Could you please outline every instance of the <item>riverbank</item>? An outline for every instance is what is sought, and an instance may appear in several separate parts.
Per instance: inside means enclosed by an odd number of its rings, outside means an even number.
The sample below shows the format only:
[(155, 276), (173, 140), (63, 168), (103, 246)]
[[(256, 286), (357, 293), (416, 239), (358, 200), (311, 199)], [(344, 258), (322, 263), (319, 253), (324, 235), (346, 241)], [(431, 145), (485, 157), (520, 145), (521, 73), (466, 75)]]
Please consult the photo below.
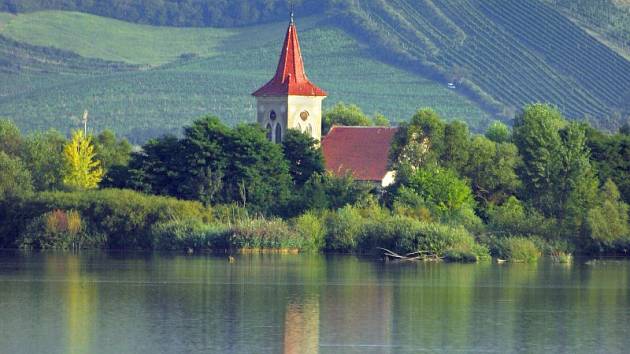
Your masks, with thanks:
[(541, 238), (493, 237), (480, 227), (445, 224), (397, 214), (374, 203), (344, 207), (337, 210), (310, 211), (291, 219), (270, 218), (249, 214), (246, 209), (233, 205), (221, 205), (210, 208), (196, 202), (176, 200), (172, 198), (151, 196), (131, 191), (110, 189), (81, 192), (48, 192), (15, 202), (11, 209), (3, 208), (0, 238), (2, 247), (28, 249), (89, 249), (158, 250), (188, 252), (250, 253), (265, 252), (294, 253), (337, 253), (382, 254), (382, 247), (402, 255), (418, 251), (447, 261), (472, 262), (487, 260), (492, 255), (506, 260), (528, 262), (534, 261), (543, 253), (567, 253)]

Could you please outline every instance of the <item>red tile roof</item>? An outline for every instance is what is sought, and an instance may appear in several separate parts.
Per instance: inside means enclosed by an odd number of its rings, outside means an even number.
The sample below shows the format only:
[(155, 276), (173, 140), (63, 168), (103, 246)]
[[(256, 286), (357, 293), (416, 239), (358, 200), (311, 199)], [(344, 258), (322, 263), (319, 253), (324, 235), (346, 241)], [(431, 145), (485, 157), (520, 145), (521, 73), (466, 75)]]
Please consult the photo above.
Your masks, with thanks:
[(310, 82), (306, 75), (297, 33), (296, 25), (292, 21), (288, 28), (276, 74), (273, 79), (251, 95), (258, 97), (261, 96), (283, 96), (287, 95), (310, 96), (327, 96), (326, 92)]
[(327, 172), (331, 172), (338, 176), (342, 176), (350, 172), (357, 181), (382, 181), (388, 171), (388, 161), (391, 144), (394, 136), (399, 128), (377, 127), (354, 127), (334, 126), (322, 141), (322, 148)]

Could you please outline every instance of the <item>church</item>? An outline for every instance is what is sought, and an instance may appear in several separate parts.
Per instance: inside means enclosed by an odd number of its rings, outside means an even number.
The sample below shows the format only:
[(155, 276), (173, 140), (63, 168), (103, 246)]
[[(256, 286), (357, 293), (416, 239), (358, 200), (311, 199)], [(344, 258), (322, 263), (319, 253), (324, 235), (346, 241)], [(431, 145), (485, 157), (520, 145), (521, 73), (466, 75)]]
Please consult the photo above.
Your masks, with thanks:
[(355, 180), (385, 187), (394, 182), (394, 172), (389, 169), (389, 150), (397, 128), (383, 127), (357, 127), (333, 126), (326, 136), (322, 137), (322, 102), (329, 95), (309, 80), (306, 74), (298, 37), (297, 28), (292, 13), (275, 75), (272, 79), (252, 94), (256, 100), (257, 123), (266, 131), (268, 140), (281, 144), (287, 129), (296, 129), (320, 141), (327, 171), (338, 176), (351, 174)]

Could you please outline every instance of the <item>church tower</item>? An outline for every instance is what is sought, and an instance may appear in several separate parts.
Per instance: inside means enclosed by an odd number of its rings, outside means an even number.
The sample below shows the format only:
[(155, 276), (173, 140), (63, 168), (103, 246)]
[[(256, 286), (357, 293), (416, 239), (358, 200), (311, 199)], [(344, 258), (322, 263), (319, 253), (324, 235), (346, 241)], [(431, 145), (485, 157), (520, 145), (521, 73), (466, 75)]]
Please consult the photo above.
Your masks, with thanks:
[(297, 129), (311, 136), (317, 140), (321, 140), (322, 118), (322, 102), (327, 96), (326, 92), (311, 83), (306, 75), (297, 34), (297, 29), (292, 15), (285, 39), (276, 73), (272, 80), (252, 94), (257, 100), (257, 122), (266, 130), (268, 139), (277, 143), (282, 142), (284, 135), (288, 129)]

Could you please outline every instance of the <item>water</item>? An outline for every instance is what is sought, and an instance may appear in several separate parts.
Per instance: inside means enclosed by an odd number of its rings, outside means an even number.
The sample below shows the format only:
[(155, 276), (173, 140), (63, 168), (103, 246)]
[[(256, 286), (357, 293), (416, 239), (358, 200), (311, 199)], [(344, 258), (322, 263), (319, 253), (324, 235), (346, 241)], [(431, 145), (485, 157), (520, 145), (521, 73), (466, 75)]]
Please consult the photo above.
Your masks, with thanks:
[(458, 264), (385, 264), (349, 256), (238, 256), (235, 264), (230, 264), (225, 257), (111, 253), (39, 254), (0, 253), (0, 353), (381, 353), (452, 352), (592, 353), (627, 352), (630, 347), (630, 261), (608, 261), (589, 265), (578, 263), (569, 266), (542, 262), (536, 265)]

